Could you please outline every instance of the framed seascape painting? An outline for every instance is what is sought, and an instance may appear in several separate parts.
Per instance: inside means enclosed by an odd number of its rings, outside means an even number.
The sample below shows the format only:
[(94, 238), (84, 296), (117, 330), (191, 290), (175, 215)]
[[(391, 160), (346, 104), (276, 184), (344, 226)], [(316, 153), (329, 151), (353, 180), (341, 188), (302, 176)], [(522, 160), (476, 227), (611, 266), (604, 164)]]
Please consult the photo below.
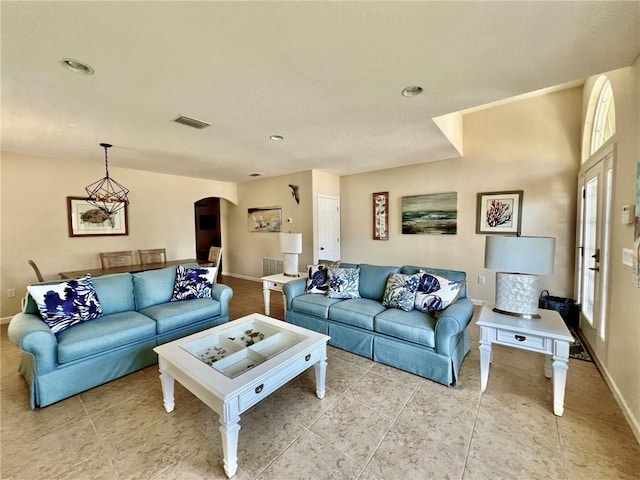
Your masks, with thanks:
[(110, 215), (102, 210), (87, 202), (87, 198), (79, 197), (67, 197), (68, 229), (70, 237), (79, 237), (111, 235), (115, 236), (122, 235), (128, 235), (128, 204), (122, 209)]
[(388, 229), (388, 192), (378, 192), (373, 194), (373, 240), (389, 240)]
[(249, 208), (247, 218), (247, 227), (249, 232), (261, 232), (266, 233), (279, 232), (281, 231), (282, 217), (282, 206), (273, 206), (271, 207), (265, 207)]
[(411, 234), (453, 235), (457, 234), (457, 192), (446, 192), (448, 193), (428, 194), (402, 197), (402, 234)]
[(489, 192), (477, 194), (477, 218), (476, 233), (481, 234), (519, 235), (521, 231), (521, 222), (523, 191)]

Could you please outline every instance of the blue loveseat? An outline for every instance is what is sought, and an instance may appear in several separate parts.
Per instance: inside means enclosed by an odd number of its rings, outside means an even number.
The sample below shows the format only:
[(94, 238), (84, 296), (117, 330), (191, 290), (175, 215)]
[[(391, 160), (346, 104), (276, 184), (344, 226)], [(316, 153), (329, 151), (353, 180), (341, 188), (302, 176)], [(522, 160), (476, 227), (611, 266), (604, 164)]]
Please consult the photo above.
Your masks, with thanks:
[(470, 339), (467, 327), (473, 315), (473, 305), (466, 295), (466, 284), (457, 300), (435, 317), (416, 309), (408, 311), (383, 306), (382, 301), (389, 273), (413, 274), (422, 271), (462, 283), (467, 279), (464, 272), (412, 266), (381, 266), (362, 264), (358, 265), (341, 263), (340, 267), (359, 267), (359, 293), (361, 298), (343, 299), (331, 298), (321, 293), (305, 293), (306, 279), (302, 278), (285, 284), (283, 289), (287, 302), (286, 320), (291, 323), (323, 333), (331, 337), (329, 344), (339, 348), (447, 385), (456, 385), (460, 366), (470, 347)]
[[(8, 330), (10, 340), (22, 350), (21, 373), (29, 386), (31, 407), (43, 407), (158, 362), (153, 348), (158, 345), (229, 321), (228, 304), (234, 292), (227, 286), (215, 283), (211, 298), (201, 298), (171, 302), (177, 266), (132, 274), (128, 273), (101, 276), (91, 279), (104, 314), (98, 318), (77, 324), (55, 335), (40, 317), (35, 301), (28, 294), (23, 311), (12, 318)], [(43, 282), (50, 285), (59, 282)]]

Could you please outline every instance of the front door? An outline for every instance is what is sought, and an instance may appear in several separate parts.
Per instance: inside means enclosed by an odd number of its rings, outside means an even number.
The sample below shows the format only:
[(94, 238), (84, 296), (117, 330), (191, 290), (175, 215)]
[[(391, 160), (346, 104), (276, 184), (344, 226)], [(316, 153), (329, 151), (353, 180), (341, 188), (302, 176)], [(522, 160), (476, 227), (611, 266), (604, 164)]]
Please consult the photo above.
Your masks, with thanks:
[(608, 229), (611, 204), (612, 166), (613, 153), (609, 149), (597, 161), (588, 163), (581, 172), (580, 181), (578, 242), (578, 289), (581, 308), (580, 328), (591, 348), (597, 354), (604, 355), (606, 336), (606, 293), (608, 277), (609, 239)]

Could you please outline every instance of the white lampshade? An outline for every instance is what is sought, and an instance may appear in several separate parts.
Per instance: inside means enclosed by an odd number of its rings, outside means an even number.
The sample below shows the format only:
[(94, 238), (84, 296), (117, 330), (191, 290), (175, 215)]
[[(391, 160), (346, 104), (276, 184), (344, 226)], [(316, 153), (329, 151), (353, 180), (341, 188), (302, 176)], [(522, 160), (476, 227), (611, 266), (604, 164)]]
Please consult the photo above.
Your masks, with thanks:
[(280, 233), (280, 251), (283, 253), (291, 253), (298, 254), (302, 253), (302, 233)]
[(499, 313), (529, 318), (540, 318), (538, 312), (538, 293), (537, 275), (552, 275), (554, 268), (555, 238), (545, 237), (487, 236), (485, 247), (485, 267), (496, 271), (496, 299), (494, 311)]
[(555, 238), (545, 237), (491, 236), (487, 236), (485, 248), (485, 268), (501, 272), (522, 273), (540, 275), (549, 275), (553, 273), (554, 268)]

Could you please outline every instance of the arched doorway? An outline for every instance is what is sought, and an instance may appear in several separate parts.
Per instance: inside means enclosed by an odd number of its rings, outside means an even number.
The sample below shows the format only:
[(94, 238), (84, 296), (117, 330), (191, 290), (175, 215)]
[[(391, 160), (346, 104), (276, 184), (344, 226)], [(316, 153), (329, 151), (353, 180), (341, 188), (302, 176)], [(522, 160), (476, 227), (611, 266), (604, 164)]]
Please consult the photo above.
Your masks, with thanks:
[(220, 198), (214, 197), (208, 197), (195, 202), (194, 207), (195, 234), (196, 240), (196, 250), (197, 260), (207, 261), (209, 249), (212, 246), (221, 246)]

